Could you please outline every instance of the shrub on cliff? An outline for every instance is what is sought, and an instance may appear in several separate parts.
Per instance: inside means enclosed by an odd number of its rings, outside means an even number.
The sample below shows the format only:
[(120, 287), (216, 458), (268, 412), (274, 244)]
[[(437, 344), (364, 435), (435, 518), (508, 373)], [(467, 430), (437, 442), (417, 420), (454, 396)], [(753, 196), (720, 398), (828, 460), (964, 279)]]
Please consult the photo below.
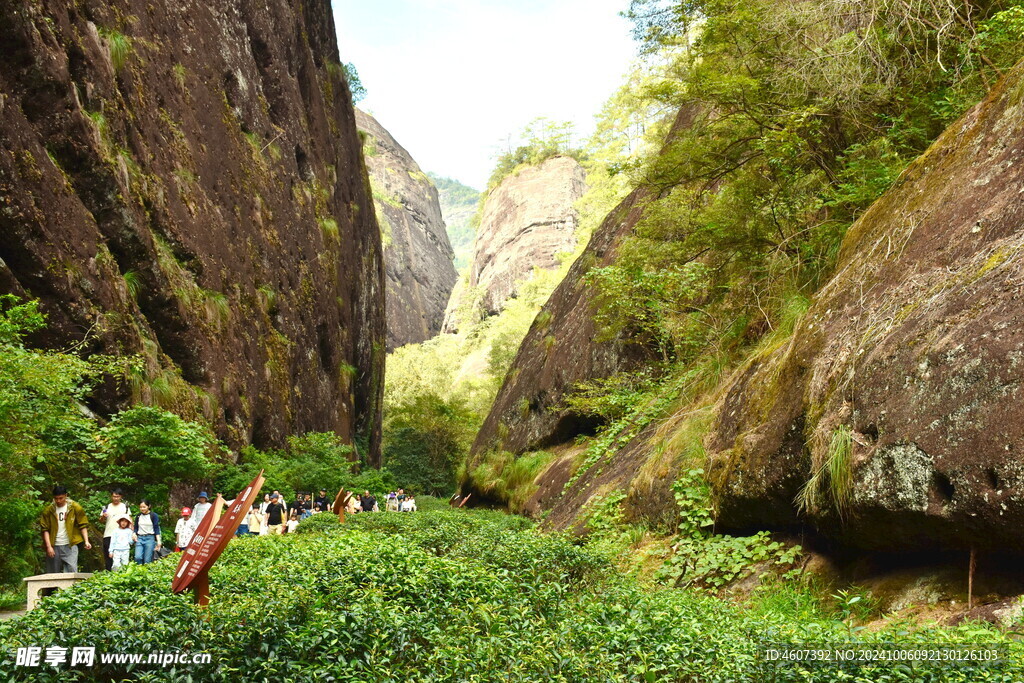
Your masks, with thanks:
[[(538, 117), (529, 123), (518, 136), (521, 144), (499, 156), (488, 182), (488, 192), (498, 186), (502, 180), (525, 166), (536, 166), (557, 155), (567, 155), (582, 161), (585, 157), (585, 152), (580, 148), (573, 145), (573, 123), (566, 121), (554, 121), (544, 117)], [(480, 198), (481, 209), (487, 193), (485, 193)]]

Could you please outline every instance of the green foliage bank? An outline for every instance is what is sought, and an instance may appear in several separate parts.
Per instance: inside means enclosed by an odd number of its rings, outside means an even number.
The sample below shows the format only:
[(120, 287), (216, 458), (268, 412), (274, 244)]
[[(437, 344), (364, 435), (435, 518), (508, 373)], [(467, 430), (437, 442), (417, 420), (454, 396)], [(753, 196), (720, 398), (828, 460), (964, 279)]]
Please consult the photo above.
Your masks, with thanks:
[[(893, 681), (1011, 681), (1022, 676), (1020, 645), (992, 629), (970, 624), (948, 629), (895, 627), (875, 633), (849, 630), (844, 610), (824, 608), (795, 590), (777, 584), (744, 606), (723, 602), (699, 590), (658, 588), (619, 573), (600, 550), (564, 536), (539, 535), (516, 517), (448, 511), (435, 513), (358, 515), (346, 524), (309, 521), (315, 532), (233, 540), (211, 573), (212, 599), (208, 608), (197, 608), (188, 595), (173, 596), (168, 589), (175, 564), (166, 560), (99, 576), (44, 600), (43, 605), (21, 619), (0, 624), (0, 673), (5, 680), (60, 681), (118, 680), (161, 681), (307, 680), (526, 681)], [(758, 649), (763, 642), (831, 642), (866, 648), (885, 641), (903, 644), (981, 641), (1005, 645), (1009, 662), (989, 668), (949, 662), (815, 666), (793, 661), (776, 669), (758, 659)], [(86, 670), (61, 667), (17, 668), (11, 654), (16, 647), (55, 644), (67, 647), (94, 646), (99, 653), (167, 651), (210, 654), (210, 665), (105, 664)]]

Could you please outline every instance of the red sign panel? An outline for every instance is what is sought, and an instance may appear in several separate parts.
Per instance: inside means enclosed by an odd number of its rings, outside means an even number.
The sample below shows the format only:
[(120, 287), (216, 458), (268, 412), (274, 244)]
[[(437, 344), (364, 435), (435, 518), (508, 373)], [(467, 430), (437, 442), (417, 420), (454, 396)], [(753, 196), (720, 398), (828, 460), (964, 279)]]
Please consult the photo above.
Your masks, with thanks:
[(215, 520), (216, 512), (219, 508), (220, 500), (209, 510), (197, 529), (182, 556), (172, 584), (172, 592), (179, 593), (191, 587), (198, 577), (203, 576), (218, 558), (250, 510), (253, 502), (264, 483), (262, 470), (246, 489), (238, 494), (224, 515)]

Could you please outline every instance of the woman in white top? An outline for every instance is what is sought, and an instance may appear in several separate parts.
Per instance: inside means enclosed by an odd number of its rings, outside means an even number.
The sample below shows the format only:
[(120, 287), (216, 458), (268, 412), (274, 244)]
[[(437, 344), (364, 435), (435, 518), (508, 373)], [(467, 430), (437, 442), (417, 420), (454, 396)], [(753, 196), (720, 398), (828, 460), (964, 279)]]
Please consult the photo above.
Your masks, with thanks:
[(256, 528), (260, 536), (268, 534), (268, 527), (265, 521), (265, 515), (267, 506), (269, 506), (271, 502), (270, 494), (265, 494), (263, 502), (259, 506), (260, 525)]

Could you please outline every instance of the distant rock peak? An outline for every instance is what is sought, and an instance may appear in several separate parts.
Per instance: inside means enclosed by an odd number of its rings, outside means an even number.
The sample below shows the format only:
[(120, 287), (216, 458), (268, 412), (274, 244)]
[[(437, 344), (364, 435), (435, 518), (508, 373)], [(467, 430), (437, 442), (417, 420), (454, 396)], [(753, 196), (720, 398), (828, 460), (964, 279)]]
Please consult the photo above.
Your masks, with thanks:
[(569, 156), (556, 156), (507, 177), (487, 196), (473, 247), (473, 254), (467, 277), (455, 290), (445, 313), (444, 331), (457, 332), (467, 305), (478, 308), (480, 314), (491, 315), (500, 313), (506, 300), (516, 295), (518, 284), (528, 279), (535, 268), (554, 269), (560, 265), (560, 255), (575, 250), (578, 216), (573, 204), (586, 192), (586, 174), (579, 162)]

